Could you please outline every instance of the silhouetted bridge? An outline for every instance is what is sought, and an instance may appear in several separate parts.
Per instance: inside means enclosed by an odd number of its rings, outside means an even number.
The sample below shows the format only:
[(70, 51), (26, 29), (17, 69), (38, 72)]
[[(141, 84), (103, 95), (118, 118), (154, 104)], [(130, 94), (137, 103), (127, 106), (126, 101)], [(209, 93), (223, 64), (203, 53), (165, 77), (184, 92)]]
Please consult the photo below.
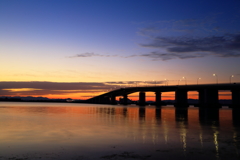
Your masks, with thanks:
[(109, 92), (86, 100), (86, 103), (107, 104), (116, 104), (116, 97), (121, 95), (123, 99), (122, 104), (128, 104), (128, 95), (132, 93), (139, 92), (139, 105), (145, 105), (146, 103), (146, 93), (144, 92), (155, 92), (155, 105), (159, 105), (163, 104), (161, 98), (162, 91), (163, 92), (175, 92), (175, 104), (173, 104), (177, 107), (188, 107), (188, 91), (197, 91), (199, 94), (199, 101), (197, 105), (201, 107), (220, 107), (219, 100), (218, 91), (221, 90), (227, 90), (231, 91), (232, 95), (232, 102), (231, 107), (240, 107), (240, 84), (232, 83), (234, 84), (215, 84), (193, 85), (187, 85), (165, 86), (159, 86), (137, 87), (133, 87), (123, 88), (115, 90)]

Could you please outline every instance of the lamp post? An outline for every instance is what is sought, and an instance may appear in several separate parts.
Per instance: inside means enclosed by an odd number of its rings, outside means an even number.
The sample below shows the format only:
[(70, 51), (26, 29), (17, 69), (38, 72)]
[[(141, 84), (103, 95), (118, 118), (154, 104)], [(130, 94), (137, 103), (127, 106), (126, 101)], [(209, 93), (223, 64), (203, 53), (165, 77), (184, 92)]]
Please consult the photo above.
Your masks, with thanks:
[(153, 82), (155, 82), (155, 87), (156, 85), (156, 81), (154, 79)]
[(235, 75), (231, 75), (229, 78), (230, 79), (230, 83), (231, 85), (231, 80), (234, 76)]
[(182, 77), (185, 81), (185, 85), (187, 85), (187, 82), (186, 77)]
[(216, 82), (218, 85), (218, 78), (217, 74), (214, 74), (212, 75), (216, 77)]
[(198, 81), (202, 78), (197, 78), (197, 84), (198, 86)]
[(181, 80), (180, 78), (178, 81), (178, 86), (179, 84), (179, 83)]
[(168, 83), (168, 79), (165, 79), (165, 84), (167, 87)]

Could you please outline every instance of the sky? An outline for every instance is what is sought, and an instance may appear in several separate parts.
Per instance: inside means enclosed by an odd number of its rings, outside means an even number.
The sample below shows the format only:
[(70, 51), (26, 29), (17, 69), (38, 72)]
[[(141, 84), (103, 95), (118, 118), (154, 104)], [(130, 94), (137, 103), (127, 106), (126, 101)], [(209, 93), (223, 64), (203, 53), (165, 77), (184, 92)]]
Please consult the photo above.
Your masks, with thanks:
[(160, 85), (175, 85), (217, 83), (240, 83), (240, 0), (197, 0), (193, 1), (187, 0), (170, 0), (166, 1), (158, 0), (36, 0), (0, 0), (0, 96), (40, 96), (52, 98), (63, 98), (86, 99), (114, 89), (131, 86)]

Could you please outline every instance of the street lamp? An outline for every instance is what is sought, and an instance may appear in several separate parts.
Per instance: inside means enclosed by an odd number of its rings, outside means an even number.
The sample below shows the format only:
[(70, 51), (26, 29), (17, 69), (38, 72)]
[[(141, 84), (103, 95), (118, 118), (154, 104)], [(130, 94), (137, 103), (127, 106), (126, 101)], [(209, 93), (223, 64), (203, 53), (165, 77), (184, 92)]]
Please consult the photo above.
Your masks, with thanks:
[(197, 84), (198, 86), (198, 81), (202, 78), (198, 78), (197, 80)]
[(182, 77), (185, 81), (185, 85), (187, 85), (187, 82), (186, 77)]
[(155, 82), (155, 87), (156, 85), (156, 81), (154, 79), (153, 82)]
[(231, 78), (235, 76), (233, 75), (231, 75), (229, 79), (230, 79), (230, 85), (231, 83)]
[(212, 75), (216, 77), (216, 82), (218, 85), (218, 76), (215, 74)]
[(179, 86), (179, 81), (181, 81), (181, 79), (178, 80), (178, 84)]
[(166, 82), (165, 83), (166, 87), (168, 84), (168, 79), (165, 79)]

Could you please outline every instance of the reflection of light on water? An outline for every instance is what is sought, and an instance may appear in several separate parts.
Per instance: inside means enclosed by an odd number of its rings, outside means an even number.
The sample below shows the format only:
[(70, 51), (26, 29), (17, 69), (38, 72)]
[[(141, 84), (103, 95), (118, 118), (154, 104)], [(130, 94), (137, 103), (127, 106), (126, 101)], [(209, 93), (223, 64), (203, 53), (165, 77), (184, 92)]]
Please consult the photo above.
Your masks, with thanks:
[(168, 128), (165, 120), (164, 119), (163, 124), (164, 136), (165, 144), (167, 144), (168, 140)]
[(157, 140), (156, 135), (156, 129), (154, 125), (152, 124), (156, 122), (152, 122), (151, 129), (152, 133), (151, 131), (151, 135), (152, 143), (155, 144), (156, 144)]
[(154, 135), (156, 134), (152, 135), (152, 140), (153, 144), (156, 144), (156, 135)]
[(238, 132), (234, 131), (233, 136), (234, 147), (236, 151), (236, 153), (239, 157), (238, 148), (238, 143), (237, 145), (238, 142), (237, 137), (237, 133)]
[(216, 158), (219, 159), (219, 149), (218, 136), (219, 132), (217, 131), (216, 127), (213, 126), (212, 128), (214, 132), (213, 134), (213, 138), (216, 151)]
[(187, 145), (186, 140), (187, 131), (185, 127), (184, 122), (180, 122), (180, 138), (183, 145), (183, 151), (186, 152)]
[(143, 141), (143, 145), (144, 144), (146, 139), (146, 135), (144, 133), (142, 137)]
[(201, 143), (201, 147), (203, 147), (203, 143), (202, 130), (199, 135), (200, 143)]

